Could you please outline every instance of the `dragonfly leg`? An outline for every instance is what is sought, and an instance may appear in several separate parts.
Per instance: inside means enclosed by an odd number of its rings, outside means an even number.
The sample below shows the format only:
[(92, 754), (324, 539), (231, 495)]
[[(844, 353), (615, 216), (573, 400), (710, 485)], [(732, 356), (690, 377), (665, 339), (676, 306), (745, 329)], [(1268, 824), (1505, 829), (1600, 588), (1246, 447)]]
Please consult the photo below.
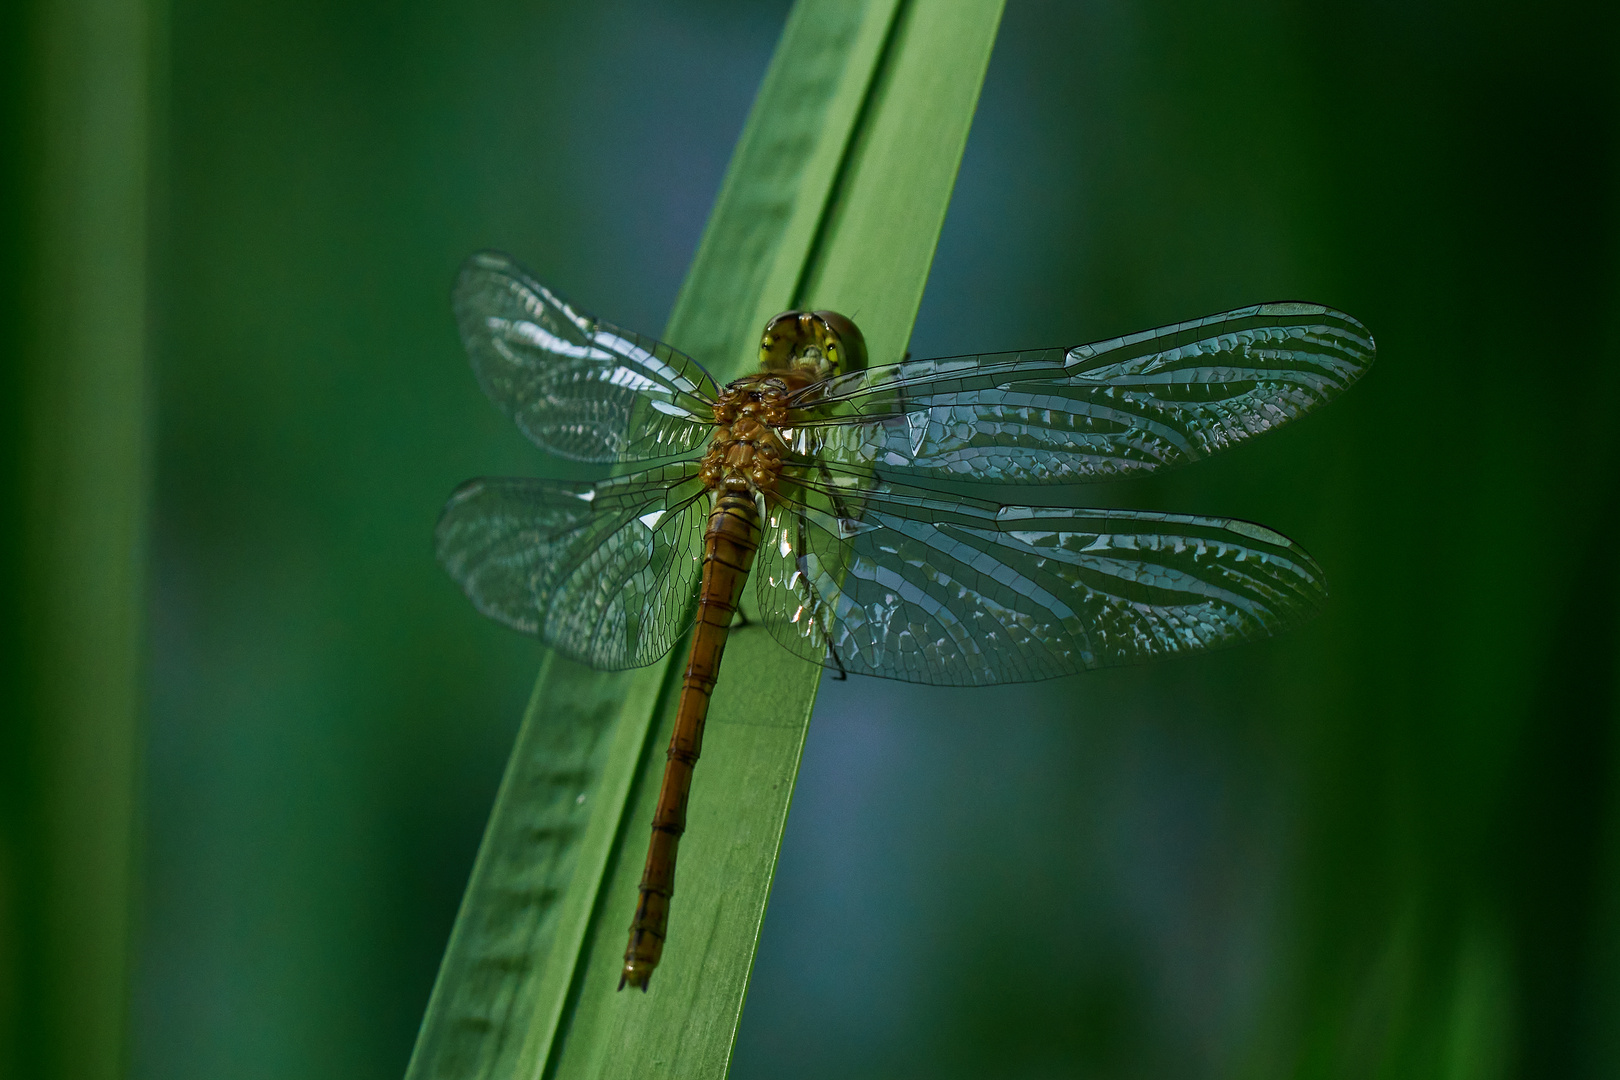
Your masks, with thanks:
[[(812, 614), (812, 619), (817, 626), (821, 624), (814, 614), (820, 606), (810, 583), (808, 558), (805, 553), (808, 548), (804, 527), (804, 520), (802, 516), (796, 516), (795, 524), (797, 549), (800, 553), (796, 560), (799, 573), (798, 577), (805, 593), (805, 602)], [(827, 652), (838, 672), (837, 679), (841, 681), (847, 679), (847, 672), (832, 642), (829, 639), (826, 643)], [(835, 511), (842, 516), (842, 510), (836, 495), (832, 495)]]
[(847, 680), (848, 674), (841, 660), (835, 647), (830, 640), (827, 643), (827, 651), (830, 658), (838, 673), (835, 678), (840, 681)]
[[(838, 518), (845, 521), (853, 519), (839, 493), (825, 462), (818, 460), (816, 464), (826, 487), (826, 492)], [(801, 541), (803, 539), (801, 530)]]

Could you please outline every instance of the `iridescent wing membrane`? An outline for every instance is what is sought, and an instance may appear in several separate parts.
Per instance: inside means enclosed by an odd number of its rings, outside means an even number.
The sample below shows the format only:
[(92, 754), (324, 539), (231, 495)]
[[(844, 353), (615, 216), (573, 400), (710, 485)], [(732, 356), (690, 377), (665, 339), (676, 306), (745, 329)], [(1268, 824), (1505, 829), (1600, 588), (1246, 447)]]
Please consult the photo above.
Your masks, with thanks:
[(487, 396), (539, 447), (571, 460), (604, 463), (651, 461), (685, 454), (701, 447), (712, 430), (712, 407), (719, 388), (700, 364), (664, 344), (621, 330), (587, 315), (533, 280), (505, 254), (482, 251), (467, 260), (454, 292), (455, 315), (474, 371)]
[(1309, 555), (1276, 532), (1247, 522), (1134, 511), (1005, 506), (829, 471), (821, 481), (807, 481), (789, 503), (771, 512), (754, 572), (762, 619), (778, 641), (800, 656), (844, 670), (935, 685), (984, 685), (1037, 680), (1104, 666), (1123, 665), (1265, 637), (1312, 613), (1326, 594), (1325, 576)]
[(483, 614), (542, 639), (570, 657), (600, 669), (613, 670), (646, 665), (666, 654), (688, 627), (701, 566), (703, 525), (709, 507), (693, 461), (590, 484), (512, 478), (472, 480), (454, 492), (435, 531), (439, 559)]
[(821, 406), (832, 414), (803, 428), (798, 449), (805, 455), (840, 461), (849, 467), (874, 466), (887, 475), (1011, 484), (1068, 483), (1117, 478), (1196, 461), (1253, 435), (1261, 434), (1324, 404), (1358, 379), (1373, 362), (1374, 344), (1359, 321), (1319, 305), (1274, 302), (1075, 348), (912, 361), (850, 373), (805, 389), (792, 404)]
[[(439, 559), (483, 614), (539, 637), (574, 659), (605, 669), (643, 666), (665, 654), (690, 624), (691, 604), (701, 569), (701, 535), (707, 505), (695, 462), (684, 462), (591, 484), (522, 479), (479, 479), (461, 486), (448, 501), (435, 532)], [(504, 254), (482, 251), (467, 261), (454, 290), (454, 310), (472, 366), (485, 393), (539, 447), (571, 460), (612, 464), (669, 459), (701, 448), (711, 432), (716, 383), (699, 364), (668, 346), (602, 323), (542, 286)]]
[[(1074, 349), (910, 361), (834, 377), (800, 391), (793, 403), (801, 419), (782, 435), (793, 451), (776, 498), (768, 502), (754, 574), (763, 619), (776, 640), (805, 659), (850, 671), (917, 682), (970, 685), (1025, 681), (1215, 647), (1272, 633), (1313, 613), (1327, 593), (1322, 571), (1303, 550), (1269, 529), (1239, 521), (1129, 511), (1006, 507), (964, 495), (958, 484), (1069, 483), (1126, 476), (1193, 461), (1315, 409), (1348, 387), (1373, 362), (1373, 341), (1355, 319), (1316, 305), (1272, 303)], [(692, 461), (590, 484), (524, 480), (474, 480), (455, 494), (439, 522), (439, 557), (482, 611), (598, 668), (636, 667), (663, 656), (690, 624), (708, 502)], [(534, 282), (502, 255), (471, 259), (456, 293), (456, 310), (474, 368), (487, 393), (540, 447), (577, 460), (617, 463), (666, 459), (698, 451), (711, 433), (716, 383), (695, 361), (666, 346), (601, 324)]]

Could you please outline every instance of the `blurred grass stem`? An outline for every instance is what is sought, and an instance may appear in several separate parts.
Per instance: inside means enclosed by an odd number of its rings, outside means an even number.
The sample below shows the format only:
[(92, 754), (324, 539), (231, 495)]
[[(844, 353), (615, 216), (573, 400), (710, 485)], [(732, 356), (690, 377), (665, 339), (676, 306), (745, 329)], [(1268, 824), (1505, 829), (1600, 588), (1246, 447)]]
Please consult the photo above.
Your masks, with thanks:
[(23, 35), (20, 199), (21, 313), (15, 437), (22, 522), (15, 563), (13, 707), (0, 753), (0, 1074), (42, 1079), (109, 1080), (125, 1074), (140, 702), (147, 483), (146, 394), (148, 164), (152, 10), (143, 0), (53, 0), (27, 7)]

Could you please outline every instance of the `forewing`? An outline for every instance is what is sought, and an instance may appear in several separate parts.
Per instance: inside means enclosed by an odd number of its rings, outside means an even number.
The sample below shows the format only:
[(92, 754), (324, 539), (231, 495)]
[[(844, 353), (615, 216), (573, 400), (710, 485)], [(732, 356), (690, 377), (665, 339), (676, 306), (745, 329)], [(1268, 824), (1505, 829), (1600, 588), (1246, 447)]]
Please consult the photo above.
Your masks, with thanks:
[(771, 509), (754, 571), (763, 620), (780, 643), (808, 660), (853, 672), (935, 685), (981, 685), (1029, 681), (1205, 650), (1270, 635), (1314, 613), (1327, 594), (1323, 572), (1303, 550), (1268, 528), (1232, 520), (1133, 511), (1014, 507), (938, 498), (886, 484), (864, 491), (813, 483)]
[(477, 378), (488, 396), (539, 446), (560, 456), (581, 461), (610, 463), (653, 460), (686, 453), (703, 444), (712, 430), (712, 404), (718, 392), (714, 381), (697, 362), (662, 343), (615, 328), (583, 312), (532, 279), (513, 259), (497, 252), (479, 252), (465, 263), (454, 293), (454, 306), (461, 335)]
[(886, 476), (1002, 483), (1063, 483), (1121, 477), (1195, 461), (1317, 409), (1352, 385), (1374, 362), (1375, 342), (1356, 319), (1320, 305), (1273, 302), (1076, 348), (912, 361), (843, 375), (808, 388), (792, 403), (800, 408), (819, 406), (822, 417), (795, 431), (796, 449), (805, 456), (819, 456)]
[(694, 597), (701, 569), (702, 535), (708, 500), (693, 463), (682, 463), (588, 485), (529, 479), (477, 479), (464, 484), (450, 498), (435, 529), (438, 559), (483, 614), (539, 638), (566, 656), (598, 668), (611, 670), (646, 665), (664, 655), (691, 623)]

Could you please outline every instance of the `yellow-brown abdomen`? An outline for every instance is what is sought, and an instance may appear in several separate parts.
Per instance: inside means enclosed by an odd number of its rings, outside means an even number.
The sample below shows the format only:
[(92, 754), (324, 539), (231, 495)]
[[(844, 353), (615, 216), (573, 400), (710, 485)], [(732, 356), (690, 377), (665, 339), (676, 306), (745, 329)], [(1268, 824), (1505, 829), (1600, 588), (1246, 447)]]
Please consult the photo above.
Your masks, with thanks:
[(694, 767), (700, 755), (706, 714), (736, 606), (758, 547), (759, 513), (753, 492), (724, 489), (717, 495), (705, 534), (699, 606), (659, 798), (652, 825), (652, 834), (620, 983), (646, 990), (651, 974), (659, 962), (666, 933), (679, 840), (685, 830), (688, 799)]

